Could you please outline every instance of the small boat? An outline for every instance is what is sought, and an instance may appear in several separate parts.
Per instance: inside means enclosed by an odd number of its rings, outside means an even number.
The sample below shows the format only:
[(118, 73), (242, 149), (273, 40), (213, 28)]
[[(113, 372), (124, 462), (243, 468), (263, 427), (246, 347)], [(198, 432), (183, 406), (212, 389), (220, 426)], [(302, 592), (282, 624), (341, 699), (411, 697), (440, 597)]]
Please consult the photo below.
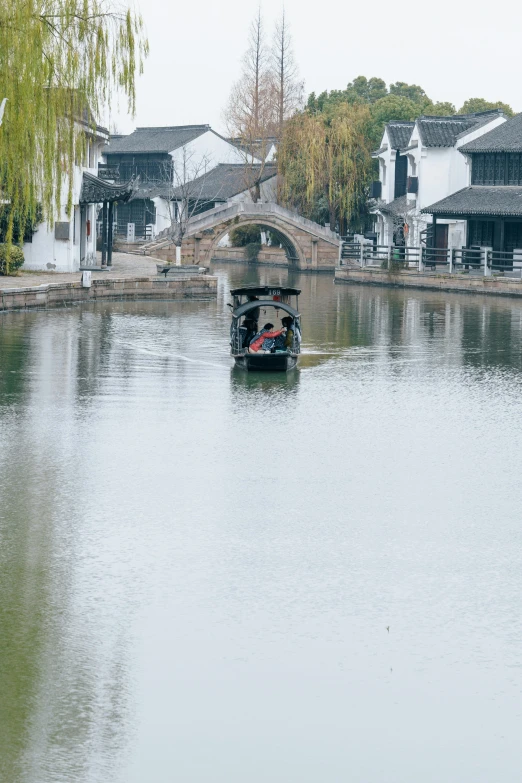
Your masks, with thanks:
[[(298, 311), (298, 298), (301, 292), (298, 288), (253, 285), (230, 290), (234, 302), (228, 305), (232, 310), (231, 337), (231, 353), (237, 366), (250, 371), (287, 371), (295, 368), (300, 351), (301, 335), (300, 315)], [(282, 350), (274, 349), (270, 352), (256, 353), (249, 351), (249, 345), (252, 340), (245, 323), (254, 320), (261, 328), (263, 320), (274, 323), (274, 329), (278, 330), (282, 326), (278, 323), (280, 316), (280, 310), (283, 317), (292, 317), (292, 342), (289, 348)], [(269, 308), (273, 309), (274, 315), (265, 312)], [(295, 307), (290, 303), (295, 299)]]

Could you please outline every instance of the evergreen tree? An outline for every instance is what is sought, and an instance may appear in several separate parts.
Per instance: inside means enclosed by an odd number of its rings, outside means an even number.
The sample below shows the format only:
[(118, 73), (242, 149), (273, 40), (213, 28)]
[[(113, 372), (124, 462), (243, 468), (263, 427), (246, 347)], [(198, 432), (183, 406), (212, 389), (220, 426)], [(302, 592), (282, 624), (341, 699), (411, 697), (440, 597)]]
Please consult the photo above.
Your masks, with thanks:
[(503, 110), (508, 117), (512, 117), (515, 113), (511, 107), (511, 106), (500, 101), (496, 102), (489, 102), (481, 98), (469, 98), (459, 110), (458, 114), (466, 114), (486, 111), (498, 108)]

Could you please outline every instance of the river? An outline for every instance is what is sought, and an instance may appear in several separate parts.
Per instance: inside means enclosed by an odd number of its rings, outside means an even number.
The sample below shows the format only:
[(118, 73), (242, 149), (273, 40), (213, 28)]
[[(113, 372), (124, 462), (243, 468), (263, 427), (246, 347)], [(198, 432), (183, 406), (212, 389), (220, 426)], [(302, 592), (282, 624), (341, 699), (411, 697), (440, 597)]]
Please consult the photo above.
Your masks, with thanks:
[[(330, 277), (221, 265), (218, 301), (112, 303), (0, 315), (0, 781), (15, 783), (520, 783), (522, 772), (522, 305), (514, 300), (336, 285)], [(228, 288), (256, 281), (300, 285), (304, 343), (300, 369), (288, 375), (256, 376), (233, 370), (228, 353)]]

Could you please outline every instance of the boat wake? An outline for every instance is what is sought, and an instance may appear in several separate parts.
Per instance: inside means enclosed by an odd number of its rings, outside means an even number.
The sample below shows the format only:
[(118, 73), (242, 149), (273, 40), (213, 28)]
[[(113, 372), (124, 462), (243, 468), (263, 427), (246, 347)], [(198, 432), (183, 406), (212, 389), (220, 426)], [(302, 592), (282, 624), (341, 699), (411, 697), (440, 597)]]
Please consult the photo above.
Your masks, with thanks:
[(162, 351), (154, 350), (125, 341), (119, 340), (114, 340), (114, 342), (119, 344), (124, 347), (134, 351), (162, 358), (172, 358), (187, 362), (188, 363), (202, 365), (217, 368), (217, 369), (229, 371), (230, 366), (193, 358), (182, 354), (172, 352), (167, 349)]

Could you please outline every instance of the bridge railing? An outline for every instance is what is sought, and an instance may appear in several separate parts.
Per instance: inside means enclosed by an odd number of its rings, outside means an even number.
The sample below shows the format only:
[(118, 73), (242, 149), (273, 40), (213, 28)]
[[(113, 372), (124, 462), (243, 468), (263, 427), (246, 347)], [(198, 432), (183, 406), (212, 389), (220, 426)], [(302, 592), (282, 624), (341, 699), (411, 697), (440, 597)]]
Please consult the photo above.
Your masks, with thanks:
[(195, 231), (203, 230), (207, 227), (214, 225), (218, 217), (223, 220), (240, 214), (266, 216), (273, 215), (302, 226), (307, 232), (317, 235), (332, 243), (338, 244), (339, 236), (328, 228), (306, 218), (274, 202), (228, 202), (192, 217), (188, 222), (188, 231), (191, 233)]

